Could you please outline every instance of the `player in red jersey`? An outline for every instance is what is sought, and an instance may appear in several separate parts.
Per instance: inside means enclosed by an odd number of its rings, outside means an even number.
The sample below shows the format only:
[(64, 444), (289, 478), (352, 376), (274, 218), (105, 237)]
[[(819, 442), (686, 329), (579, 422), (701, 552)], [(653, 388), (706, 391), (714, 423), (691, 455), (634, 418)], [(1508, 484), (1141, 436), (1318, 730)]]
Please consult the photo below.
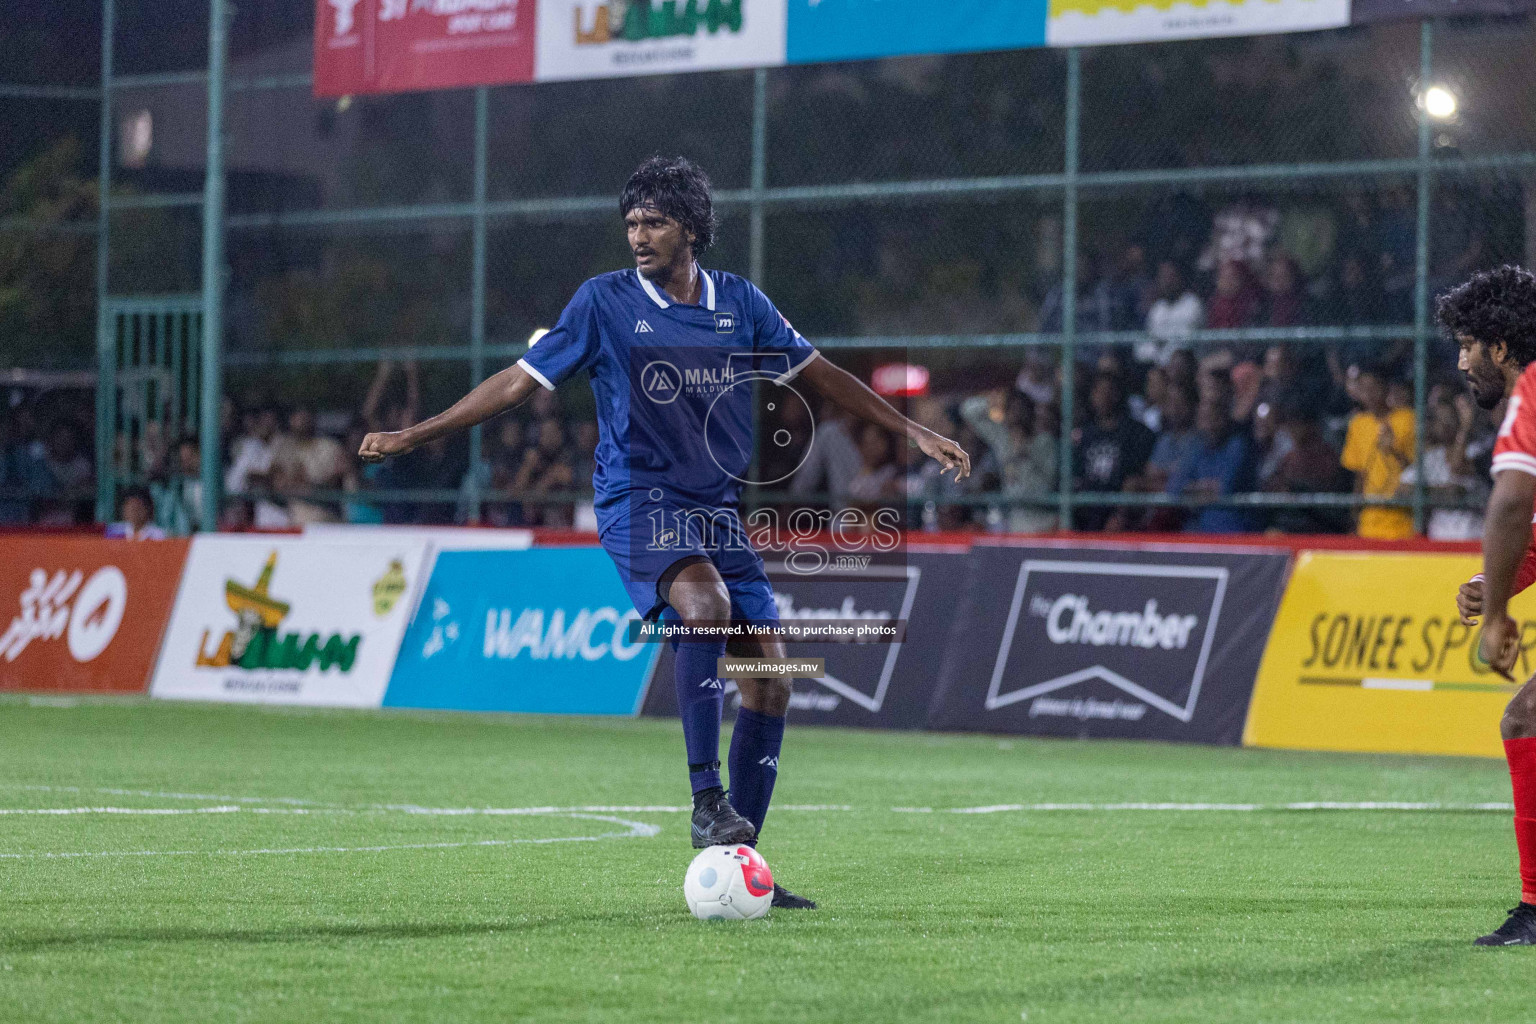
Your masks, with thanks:
[[(1506, 266), (1478, 274), (1438, 299), (1437, 321), (1459, 346), (1459, 368), (1466, 377), (1477, 404), (1491, 410), (1507, 397), (1509, 404), (1498, 433), (1492, 465), (1494, 487), (1487, 506), (1483, 542), (1483, 571), (1461, 587), (1456, 600), (1463, 624), (1484, 620), (1480, 651), (1493, 669), (1513, 682), (1521, 628), (1507, 613), (1508, 600), (1536, 580), (1536, 543), (1533, 539), (1533, 514), (1536, 510), (1536, 275), (1519, 267)], [(1526, 681), (1507, 706), (1500, 727), (1512, 782), (1521, 880), (1521, 901), (1498, 930), (1475, 940), (1483, 946), (1536, 945), (1536, 679)]]

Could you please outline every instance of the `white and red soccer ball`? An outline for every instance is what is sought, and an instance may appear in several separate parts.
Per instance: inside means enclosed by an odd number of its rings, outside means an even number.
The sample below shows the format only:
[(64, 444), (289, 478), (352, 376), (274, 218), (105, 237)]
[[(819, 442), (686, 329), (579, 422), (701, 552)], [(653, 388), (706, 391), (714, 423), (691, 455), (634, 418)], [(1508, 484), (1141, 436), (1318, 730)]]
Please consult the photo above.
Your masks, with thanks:
[(767, 915), (771, 905), (774, 885), (771, 870), (759, 853), (751, 847), (743, 845), (729, 846), (722, 845), (707, 848), (698, 854), (688, 868), (684, 882), (685, 899), (692, 914), (702, 920), (753, 920)]

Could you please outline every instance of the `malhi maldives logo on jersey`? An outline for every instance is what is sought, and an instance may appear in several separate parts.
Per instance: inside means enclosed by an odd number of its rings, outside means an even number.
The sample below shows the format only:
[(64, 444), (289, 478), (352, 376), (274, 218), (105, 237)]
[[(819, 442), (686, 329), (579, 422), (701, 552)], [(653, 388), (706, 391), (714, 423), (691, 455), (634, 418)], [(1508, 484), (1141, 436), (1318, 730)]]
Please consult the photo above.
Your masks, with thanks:
[[(363, 637), (361, 633), (346, 635), (340, 632), (302, 631), (280, 632), (280, 627), (290, 611), (290, 604), (271, 592), (277, 565), (277, 552), (270, 553), (254, 585), (246, 585), (234, 579), (225, 580), (225, 603), (236, 618), (235, 628), (226, 630), (218, 642), (210, 647), (211, 630), (204, 628), (195, 661), (197, 667), (255, 670), (306, 670), (313, 667), (323, 672), (333, 669), (344, 676), (353, 670)], [(394, 559), (383, 576), (373, 584), (373, 611), (380, 616), (387, 615), (407, 589), (402, 562)]]

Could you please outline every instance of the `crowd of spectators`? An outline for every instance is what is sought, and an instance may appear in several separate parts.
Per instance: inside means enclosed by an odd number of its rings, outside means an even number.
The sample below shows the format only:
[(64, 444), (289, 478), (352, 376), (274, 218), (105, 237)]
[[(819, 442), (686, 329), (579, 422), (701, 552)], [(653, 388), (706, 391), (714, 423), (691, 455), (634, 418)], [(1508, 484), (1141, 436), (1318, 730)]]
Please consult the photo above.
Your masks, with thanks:
[[(1407, 501), (1416, 484), (1411, 388), (1393, 365), (1352, 357), (1336, 390), (1330, 366), (1345, 355), (1318, 347), (1272, 344), (1250, 357), (1234, 346), (1172, 348), (1164, 361), (1143, 368), (1125, 349), (1108, 349), (1077, 367), (1074, 424), (1070, 436), (1072, 486), (1079, 496), (1071, 527), (1081, 531), (1358, 533), (1383, 539), (1411, 536), (1413, 519), (1400, 505), (1283, 507), (1233, 495), (1350, 494)], [(486, 426), (480, 459), (472, 467), (466, 438), (446, 439), (384, 464), (365, 465), (353, 456), (366, 431), (399, 428), (421, 418), (419, 372), (413, 364), (383, 363), (356, 415), (225, 400), (222, 419), (225, 502), (219, 521), (228, 530), (289, 528), (317, 522), (444, 524), (467, 522), (478, 497), (482, 522), (497, 526), (595, 528), (590, 495), (597, 427), (593, 419), (563, 414), (557, 394), (540, 390), (528, 405)], [(1061, 368), (1052, 356), (1037, 351), (1012, 380), (974, 393), (962, 391), (912, 398), (907, 409), (916, 420), (959, 441), (973, 455), (974, 473), (961, 481), (886, 432), (829, 406), (815, 410), (815, 443), (807, 455), (762, 446), (759, 479), (790, 503), (841, 506), (905, 506), (909, 528), (1041, 532), (1058, 528)], [(0, 417), (0, 523), (60, 526), (89, 521), (94, 497), (93, 468), (82, 425), (67, 417), (39, 427), (23, 407)], [(1460, 381), (1448, 375), (1429, 386), (1423, 464), (1426, 491), (1436, 505), (1426, 523), (1432, 539), (1478, 537), (1497, 417), (1476, 408)], [(120, 495), (120, 530), (132, 536), (191, 533), (202, 515), (201, 450), (195, 435), (169, 440), (148, 429), (137, 441), (140, 477)], [(769, 429), (804, 430), (812, 406), (785, 401)]]
[(94, 463), (89, 440), (93, 435), (92, 425), (75, 410), (57, 408), (57, 403), (21, 401), (0, 404), (0, 525), (35, 524), (49, 526), (70, 525), (89, 515), (94, 493)]
[[(760, 446), (760, 479), (793, 501), (845, 505), (900, 504), (914, 529), (1248, 532), (1345, 532), (1390, 539), (1412, 534), (1412, 517), (1399, 503), (1354, 507), (1348, 499), (1281, 508), (1283, 495), (1361, 495), (1384, 502), (1406, 500), (1417, 487), (1410, 334), (1391, 330), (1412, 320), (1414, 214), (1406, 192), (1391, 189), (1379, 196), (1351, 195), (1338, 216), (1317, 219), (1243, 198), (1201, 220), (1174, 207), (1150, 239), (1125, 245), (1113, 258), (1085, 251), (1077, 266), (1075, 320), (1079, 335), (1068, 445), (1060, 443), (1063, 372), (1056, 348), (1031, 348), (1014, 374), (987, 381), (983, 371), (934, 372), (937, 392), (910, 399), (909, 413), (972, 451), (976, 472), (959, 482), (889, 434), (827, 407), (815, 410), (816, 444), (802, 464), (770, 445)], [(441, 440), (397, 460), (366, 466), (353, 456), (365, 432), (399, 428), (423, 416), (420, 370), (413, 362), (380, 362), (359, 409), (282, 405), (258, 396), (225, 399), (220, 427), (226, 501), (218, 519), (225, 529), (296, 527), (315, 522), (430, 524), (466, 522), (476, 504), (488, 525), (595, 528), (590, 494), (597, 426), (590, 416), (571, 415), (556, 394), (540, 389), (528, 405), (486, 426), (477, 459), (464, 437)], [(90, 520), (94, 496), (91, 422), (84, 401), (44, 409), (16, 401), (0, 411), (0, 522), (61, 525)], [(1422, 484), (1435, 505), (1426, 525), (1431, 538), (1477, 537), (1497, 416), (1474, 408), (1454, 368), (1454, 347), (1436, 338), (1430, 351)], [(201, 519), (200, 450), (197, 437), (166, 437), (150, 422), (133, 439), (117, 438), (117, 457), (134, 489), (119, 495), (126, 532), (188, 533)], [(1201, 329), (1290, 328), (1310, 325), (1384, 327), (1386, 333), (1346, 340), (1212, 342), (1198, 339)], [(1436, 257), (1432, 289), (1457, 281), (1483, 258), (1479, 236), (1471, 231)], [(1059, 461), (1065, 450), (1078, 503), (1071, 524), (1058, 523)], [(1059, 283), (1039, 303), (1039, 330), (1059, 332), (1067, 303)], [(777, 414), (793, 433), (812, 406), (785, 401)]]
[(556, 395), (541, 390), (526, 407), (486, 425), (480, 458), (472, 467), (467, 437), (444, 438), (396, 460), (364, 465), (354, 456), (366, 432), (400, 429), (422, 418), (420, 371), (415, 363), (380, 362), (359, 413), (327, 416), (332, 432), (319, 431), (317, 413), (305, 407), (285, 409), (259, 401), (243, 407), (225, 403), (226, 492), (231, 495), (221, 519), (226, 529), (291, 527), (320, 522), (437, 525), (466, 522), (476, 497), (484, 496), (480, 521), (493, 526), (595, 527), (590, 497), (596, 422), (563, 416)]
[[(1351, 361), (1340, 396), (1333, 395), (1321, 352), (1299, 359), (1296, 348), (1276, 344), (1262, 351), (1260, 359), (1242, 360), (1222, 348), (1197, 360), (1186, 349), (1147, 371), (1143, 386), (1131, 393), (1131, 369), (1108, 353), (1082, 368), (1069, 446), (1076, 506), (1070, 528), (1081, 531), (1234, 533), (1264, 531), (1292, 533), (1356, 532), (1368, 538), (1399, 539), (1413, 535), (1413, 517), (1402, 504), (1411, 501), (1416, 482), (1414, 417), (1410, 388), (1391, 368), (1375, 362)], [(1059, 395), (1050, 385), (1056, 370), (1039, 360), (1014, 382), (979, 394), (916, 399), (914, 418), (958, 440), (973, 456), (974, 474), (963, 481), (938, 474), (935, 464), (870, 425), (849, 426), (838, 416), (817, 420), (816, 455), (788, 480), (790, 495), (825, 494), (833, 506), (864, 506), (906, 498), (909, 528), (1042, 532), (1058, 528)], [(1434, 505), (1426, 530), (1432, 539), (1477, 539), (1497, 418), (1476, 408), (1460, 383), (1448, 378), (1429, 387), (1423, 464), (1426, 492)], [(1307, 507), (1277, 507), (1286, 495), (1326, 495)], [(1353, 509), (1351, 493), (1379, 500)]]
[[(1350, 493), (1385, 503), (1409, 501), (1416, 487), (1411, 330), (1392, 331), (1413, 321), (1414, 221), (1409, 193), (1397, 187), (1375, 197), (1352, 193), (1337, 211), (1279, 210), (1250, 196), (1209, 214), (1193, 200), (1165, 204), (1158, 229), (1110, 256), (1084, 251), (1076, 267), (1075, 329), (1079, 335), (1070, 444), (1072, 486), (1081, 499), (1069, 527), (1085, 531), (1345, 532), (1386, 539), (1412, 535), (1412, 516), (1400, 503), (1351, 508)], [(847, 453), (821, 456), (790, 482), (791, 491), (824, 485), (835, 503), (869, 502), (868, 483), (878, 483), (879, 496), (922, 500), (909, 526), (1027, 531), (1055, 529), (1062, 377), (1058, 361), (1037, 351), (1027, 357), (1016, 379), (980, 394), (938, 396), (918, 401), (916, 417), (981, 457), (968, 481), (941, 479), (901, 447), (843, 428), (829, 438)], [(1429, 351), (1423, 486), (1433, 505), (1426, 531), (1435, 539), (1478, 537), (1495, 426), (1501, 413), (1476, 410), (1455, 370), (1455, 346), (1434, 338)], [(1438, 240), (1431, 252), (1431, 290), (1451, 285), (1487, 261), (1484, 238), (1471, 227)], [(1376, 334), (1346, 341), (1197, 343), (1200, 330), (1286, 329), (1312, 326), (1379, 328)], [(1040, 302), (1038, 328), (1047, 333), (1061, 332), (1066, 304), (1060, 282)], [(1284, 495), (1341, 495), (1303, 508), (1277, 507)], [(994, 506), (980, 496), (1000, 493), (1009, 501)]]

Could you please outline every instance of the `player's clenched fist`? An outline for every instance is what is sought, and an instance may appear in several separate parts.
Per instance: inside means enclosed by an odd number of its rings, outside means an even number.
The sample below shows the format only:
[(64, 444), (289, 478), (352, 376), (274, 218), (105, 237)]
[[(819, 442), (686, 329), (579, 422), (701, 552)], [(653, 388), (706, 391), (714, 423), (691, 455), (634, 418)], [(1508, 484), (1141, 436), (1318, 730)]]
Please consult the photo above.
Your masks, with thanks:
[(382, 461), (387, 458), (405, 454), (414, 447), (406, 441), (403, 432), (375, 432), (366, 435), (360, 447), (358, 454), (363, 461), (373, 463)]
[(1476, 625), (1478, 617), (1483, 613), (1483, 582), (1481, 578), (1475, 578), (1460, 586), (1457, 594), (1456, 601), (1461, 623), (1468, 626)]

